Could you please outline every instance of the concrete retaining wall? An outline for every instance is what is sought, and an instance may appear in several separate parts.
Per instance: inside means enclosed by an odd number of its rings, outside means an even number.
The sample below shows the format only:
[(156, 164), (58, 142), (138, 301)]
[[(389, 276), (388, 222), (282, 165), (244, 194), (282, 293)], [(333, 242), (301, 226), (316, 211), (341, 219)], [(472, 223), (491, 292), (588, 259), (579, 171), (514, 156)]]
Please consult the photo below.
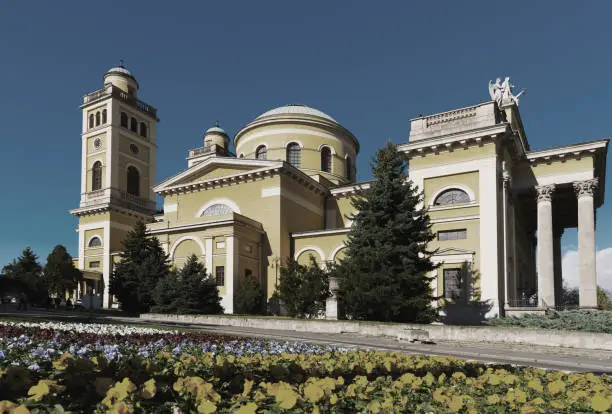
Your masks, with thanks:
[(612, 350), (612, 334), (604, 334), (570, 331), (491, 327), (446, 325), (384, 324), (343, 321), (302, 320), (290, 319), (260, 318), (254, 317), (187, 315), (143, 314), (139, 318), (149, 321), (228, 326), (276, 330), (325, 333), (330, 334), (350, 333), (367, 336), (382, 336), (398, 338), (410, 330), (427, 331), (431, 341), (481, 342), (517, 343), (575, 348)]

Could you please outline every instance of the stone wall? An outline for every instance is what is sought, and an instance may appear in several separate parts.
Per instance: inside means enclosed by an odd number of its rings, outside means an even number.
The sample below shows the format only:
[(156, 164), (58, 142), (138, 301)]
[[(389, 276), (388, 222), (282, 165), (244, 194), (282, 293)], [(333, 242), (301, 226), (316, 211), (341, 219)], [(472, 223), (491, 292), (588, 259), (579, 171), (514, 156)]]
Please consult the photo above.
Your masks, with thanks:
[(612, 350), (612, 334), (601, 334), (584, 332), (513, 328), (446, 325), (421, 325), (319, 320), (306, 320), (228, 316), (144, 314), (139, 317), (147, 321), (212, 325), (288, 331), (334, 334), (348, 333), (366, 336), (383, 336), (401, 339), (409, 339), (422, 340), (425, 336), (431, 341), (518, 343), (573, 348)]

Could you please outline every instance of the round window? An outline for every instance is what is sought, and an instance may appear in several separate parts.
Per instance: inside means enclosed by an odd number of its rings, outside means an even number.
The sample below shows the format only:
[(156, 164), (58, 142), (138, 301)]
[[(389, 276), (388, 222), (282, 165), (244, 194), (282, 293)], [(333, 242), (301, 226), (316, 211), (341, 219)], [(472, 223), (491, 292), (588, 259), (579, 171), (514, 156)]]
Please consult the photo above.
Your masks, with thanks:
[(139, 148), (134, 144), (130, 144), (130, 151), (134, 154), (138, 154), (139, 150)]
[(101, 148), (101, 139), (99, 138), (95, 138), (93, 144), (95, 149), (97, 149)]

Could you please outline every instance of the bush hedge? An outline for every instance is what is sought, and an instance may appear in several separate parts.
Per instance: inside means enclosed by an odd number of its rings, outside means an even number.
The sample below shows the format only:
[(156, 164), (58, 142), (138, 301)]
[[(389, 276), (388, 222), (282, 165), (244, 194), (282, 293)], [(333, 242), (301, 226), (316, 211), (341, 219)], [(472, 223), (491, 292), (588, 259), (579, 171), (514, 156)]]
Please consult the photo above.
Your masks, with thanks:
[(497, 326), (509, 326), (529, 328), (535, 328), (580, 331), (602, 333), (612, 333), (612, 311), (588, 311), (584, 310), (562, 311), (552, 311), (552, 310), (543, 315), (528, 314), (518, 317), (513, 317), (497, 318), (489, 320), (489, 324)]

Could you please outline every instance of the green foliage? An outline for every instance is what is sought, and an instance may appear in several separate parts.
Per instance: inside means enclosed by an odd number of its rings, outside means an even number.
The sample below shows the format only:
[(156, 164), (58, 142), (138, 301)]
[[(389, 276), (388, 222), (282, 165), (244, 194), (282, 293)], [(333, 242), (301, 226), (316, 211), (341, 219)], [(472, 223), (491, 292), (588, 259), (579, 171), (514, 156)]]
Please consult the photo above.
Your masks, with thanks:
[(265, 293), (260, 284), (256, 279), (251, 276), (248, 276), (243, 278), (239, 278), (237, 282), (234, 298), (234, 313), (238, 314), (255, 315), (260, 315), (265, 314)]
[(151, 311), (159, 313), (177, 313), (179, 299), (180, 287), (178, 276), (176, 271), (173, 268), (169, 273), (158, 281), (153, 293), (154, 306), (152, 306)]
[(53, 293), (59, 296), (63, 296), (67, 291), (71, 294), (76, 288), (78, 282), (82, 280), (83, 276), (82, 272), (75, 267), (71, 256), (67, 251), (65, 247), (61, 245), (57, 245), (49, 255), (43, 272), (45, 281), (49, 288), (50, 293)]
[(153, 304), (153, 293), (158, 281), (169, 274), (169, 266), (167, 257), (156, 237), (147, 237), (145, 224), (140, 220), (128, 234), (123, 242), (123, 252), (111, 278), (110, 293), (117, 297), (123, 310), (134, 313), (147, 312)]
[(282, 267), (280, 276), (279, 287), (279, 296), (283, 303), (290, 317), (312, 318), (321, 314), (325, 309), (326, 300), (332, 295), (329, 289), (329, 277), (328, 273), (320, 268), (312, 256), (310, 266), (303, 266), (293, 259), (289, 258), (286, 267)]
[(499, 318), (488, 320), (489, 324), (499, 326), (509, 326), (529, 328), (555, 329), (607, 333), (612, 333), (612, 311), (588, 311), (584, 310), (562, 311), (559, 312), (550, 310), (544, 315), (535, 315), (529, 314), (519, 317), (513, 317)]
[(195, 255), (191, 255), (178, 274), (179, 288), (178, 302), (176, 307), (178, 313), (187, 314), (192, 314), (196, 313), (203, 314), (218, 314), (223, 313), (223, 308), (220, 303), (221, 299), (218, 293), (218, 288), (206, 273), (204, 266), (200, 263)]
[(431, 304), (434, 299), (429, 273), (436, 268), (430, 259), (432, 253), (426, 250), (427, 243), (434, 239), (429, 218), (424, 207), (418, 207), (424, 197), (408, 178), (404, 161), (393, 144), (387, 143), (386, 147), (378, 150), (372, 165), (374, 179), (369, 188), (353, 198), (352, 203), (357, 213), (351, 217), (352, 225), (347, 241), (345, 258), (335, 270), (339, 283), (339, 300), (350, 318), (361, 320), (428, 323), (436, 319)]
[(597, 288), (597, 301), (598, 307), (601, 311), (602, 310), (612, 311), (612, 301), (607, 293), (604, 289), (599, 286)]
[(45, 305), (48, 297), (48, 288), (45, 280), (42, 276), (42, 268), (38, 261), (38, 256), (27, 246), (20, 256), (12, 262), (4, 267), (2, 272), (11, 283), (12, 287), (19, 292), (23, 292), (27, 297), (28, 301), (36, 305)]

